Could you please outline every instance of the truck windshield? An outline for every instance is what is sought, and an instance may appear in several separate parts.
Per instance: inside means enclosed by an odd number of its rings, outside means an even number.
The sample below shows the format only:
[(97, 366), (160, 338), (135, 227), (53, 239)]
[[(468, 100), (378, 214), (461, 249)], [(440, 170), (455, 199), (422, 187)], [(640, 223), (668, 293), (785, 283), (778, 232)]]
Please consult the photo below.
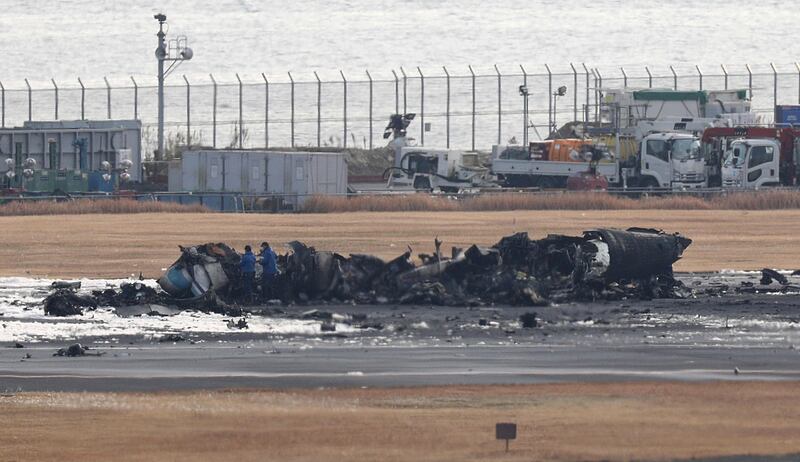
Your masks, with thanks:
[(723, 161), (723, 166), (730, 167), (739, 167), (744, 164), (745, 156), (745, 146), (742, 144), (735, 144), (732, 149), (729, 150), (725, 153)]
[(683, 160), (698, 159), (702, 158), (700, 147), (700, 141), (693, 139), (677, 139), (672, 142), (672, 158), (675, 160)]

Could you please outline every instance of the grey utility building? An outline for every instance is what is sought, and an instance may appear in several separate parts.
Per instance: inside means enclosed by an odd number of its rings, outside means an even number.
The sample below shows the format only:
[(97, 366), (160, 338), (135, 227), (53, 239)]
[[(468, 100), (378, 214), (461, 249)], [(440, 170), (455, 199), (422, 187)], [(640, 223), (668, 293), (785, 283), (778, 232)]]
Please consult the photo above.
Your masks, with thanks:
[(345, 194), (347, 190), (347, 166), (345, 153), (253, 150), (199, 150), (183, 152), (180, 160), (172, 162), (169, 169), (169, 192), (219, 193), (236, 193), (248, 196), (268, 196), (281, 197), (285, 206), (295, 208), (311, 195), (328, 195)]

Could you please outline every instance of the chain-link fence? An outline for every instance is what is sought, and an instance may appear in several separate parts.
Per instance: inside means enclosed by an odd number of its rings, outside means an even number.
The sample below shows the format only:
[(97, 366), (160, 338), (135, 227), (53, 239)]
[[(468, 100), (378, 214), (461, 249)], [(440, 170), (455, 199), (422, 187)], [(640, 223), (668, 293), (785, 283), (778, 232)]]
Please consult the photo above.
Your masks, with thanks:
[[(753, 110), (771, 122), (775, 104), (800, 104), (800, 64), (755, 66), (741, 65), (702, 69), (698, 66), (679, 66), (605, 69), (579, 64), (560, 66), (467, 68), (399, 69), (381, 73), (366, 72), (362, 75), (320, 75), (316, 73), (248, 76), (225, 79), (211, 75), (204, 79), (173, 75), (167, 81), (165, 105), (167, 149), (179, 145), (243, 148), (276, 147), (338, 147), (371, 148), (383, 145), (382, 133), (390, 114), (416, 112), (417, 118), (409, 133), (422, 145), (485, 150), (493, 144), (523, 139), (526, 124), (532, 139), (547, 136), (552, 127), (574, 120), (589, 121), (597, 119), (603, 90), (614, 88), (671, 88), (681, 90), (747, 89), (752, 98)], [(74, 82), (52, 80), (46, 84), (0, 82), (0, 121), (3, 127), (20, 125), (26, 120), (141, 119), (143, 123), (143, 146), (148, 157), (156, 147), (157, 87), (153, 82), (130, 79), (78, 79)], [(564, 96), (553, 96), (562, 85), (568, 89)], [(528, 97), (520, 95), (523, 84), (528, 90)]]

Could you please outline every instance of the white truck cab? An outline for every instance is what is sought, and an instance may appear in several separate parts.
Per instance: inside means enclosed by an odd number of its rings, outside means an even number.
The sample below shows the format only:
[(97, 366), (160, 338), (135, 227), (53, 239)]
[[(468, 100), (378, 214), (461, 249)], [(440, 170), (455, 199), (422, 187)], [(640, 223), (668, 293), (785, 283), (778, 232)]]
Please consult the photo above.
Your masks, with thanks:
[(643, 139), (641, 144), (639, 182), (642, 187), (682, 189), (706, 188), (708, 183), (705, 160), (699, 139), (692, 134), (667, 132), (650, 134)]
[(731, 142), (730, 147), (723, 155), (722, 170), (722, 188), (737, 189), (753, 189), (768, 186), (775, 186), (780, 184), (780, 145), (778, 140), (764, 139), (741, 139)]
[(395, 170), (390, 178), (390, 185), (397, 186), (405, 185), (409, 186), (413, 185), (415, 174), (430, 175), (441, 175), (448, 176), (447, 173), (452, 167), (454, 162), (459, 156), (459, 152), (445, 149), (428, 148), (412, 146), (404, 146), (396, 149), (395, 156)]
[(427, 190), (447, 192), (461, 192), (468, 189), (494, 186), (489, 169), (483, 166), (477, 153), (454, 150), (406, 146), (401, 148), (397, 151), (396, 164), (388, 178), (388, 187), (409, 186), (419, 190)]

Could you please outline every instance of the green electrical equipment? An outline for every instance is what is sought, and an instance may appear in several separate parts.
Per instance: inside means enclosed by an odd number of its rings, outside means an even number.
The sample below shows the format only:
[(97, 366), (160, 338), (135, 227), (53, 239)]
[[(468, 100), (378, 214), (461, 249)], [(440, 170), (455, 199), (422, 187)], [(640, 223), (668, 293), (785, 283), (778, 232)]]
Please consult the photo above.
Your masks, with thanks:
[(49, 168), (53, 170), (60, 170), (61, 167), (60, 162), (60, 156), (57, 150), (58, 148), (56, 141), (52, 140), (49, 140), (48, 145), (49, 164)]

